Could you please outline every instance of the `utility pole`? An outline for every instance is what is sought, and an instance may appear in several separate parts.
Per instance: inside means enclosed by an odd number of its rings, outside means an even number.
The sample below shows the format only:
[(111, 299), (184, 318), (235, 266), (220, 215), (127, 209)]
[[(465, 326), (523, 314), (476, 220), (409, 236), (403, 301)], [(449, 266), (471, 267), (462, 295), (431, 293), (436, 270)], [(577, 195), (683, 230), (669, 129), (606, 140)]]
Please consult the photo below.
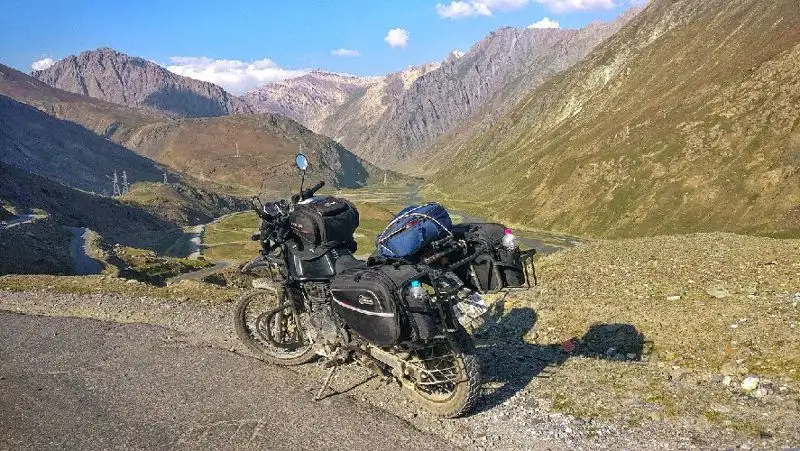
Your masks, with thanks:
[(117, 197), (121, 195), (118, 177), (116, 169), (113, 174), (113, 180), (112, 178), (113, 188), (113, 197)]
[(240, 156), (238, 143), (237, 141), (235, 145), (236, 147), (236, 153), (235, 158), (239, 158)]
[(122, 193), (124, 194), (128, 194), (129, 192), (129, 183), (128, 183), (126, 171), (123, 170), (122, 175)]

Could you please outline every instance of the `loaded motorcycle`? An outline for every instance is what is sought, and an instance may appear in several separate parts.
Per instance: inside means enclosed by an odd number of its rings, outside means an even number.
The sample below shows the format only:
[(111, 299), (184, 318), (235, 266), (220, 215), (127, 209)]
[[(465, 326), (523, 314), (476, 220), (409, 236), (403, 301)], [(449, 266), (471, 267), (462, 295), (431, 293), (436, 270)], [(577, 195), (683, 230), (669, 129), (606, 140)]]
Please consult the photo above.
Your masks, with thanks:
[(238, 337), (260, 358), (279, 365), (299, 365), (321, 356), (330, 370), (316, 399), (323, 395), (337, 366), (353, 361), (362, 364), (386, 379), (396, 381), (430, 412), (445, 419), (465, 415), (475, 406), (481, 384), (480, 367), (470, 334), (481, 325), (486, 308), (480, 294), (529, 285), (528, 263), (536, 250), (521, 251), (509, 229), (497, 224), (452, 224), (447, 212), (437, 203), (409, 207), (400, 212), (376, 240), (376, 252), (365, 262), (353, 257), (356, 247), (353, 237), (359, 221), (358, 210), (342, 198), (314, 196), (325, 182), (303, 190), (308, 161), (302, 153), (294, 160), (302, 175), (300, 191), (289, 200), (264, 203), (254, 197), (253, 206), (261, 220), (260, 230), (252, 236), (263, 246), (260, 255), (242, 267), (243, 272), (265, 271), (270, 277), (254, 281), (255, 289), (242, 296), (237, 303), (234, 321)]

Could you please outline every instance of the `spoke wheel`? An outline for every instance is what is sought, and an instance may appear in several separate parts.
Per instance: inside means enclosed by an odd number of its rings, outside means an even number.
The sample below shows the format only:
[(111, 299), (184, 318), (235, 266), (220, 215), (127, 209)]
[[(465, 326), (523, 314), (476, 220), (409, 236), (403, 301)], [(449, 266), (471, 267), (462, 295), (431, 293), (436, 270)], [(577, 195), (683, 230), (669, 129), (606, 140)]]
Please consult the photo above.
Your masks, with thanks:
[(306, 335), (300, 317), (301, 313), (297, 313), (290, 305), (272, 316), (270, 313), (286, 302), (284, 293), (270, 287), (250, 291), (238, 299), (234, 317), (234, 324), (237, 335), (256, 356), (269, 362), (281, 365), (297, 365), (311, 361), (315, 356), (313, 344)]
[(422, 370), (413, 383), (413, 397), (428, 410), (441, 418), (452, 418), (461, 416), (471, 411), (478, 399), (481, 379), (478, 363), (470, 337), (465, 333), (459, 332), (453, 341), (441, 340), (433, 343), (429, 346), (415, 351), (408, 363)]

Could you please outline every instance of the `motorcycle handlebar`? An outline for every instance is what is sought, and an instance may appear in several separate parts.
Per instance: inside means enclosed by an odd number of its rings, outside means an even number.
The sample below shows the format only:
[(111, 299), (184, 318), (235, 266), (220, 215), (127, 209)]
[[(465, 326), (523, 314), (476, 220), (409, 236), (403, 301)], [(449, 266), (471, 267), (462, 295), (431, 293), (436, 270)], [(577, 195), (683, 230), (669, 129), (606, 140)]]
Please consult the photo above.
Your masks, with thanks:
[(314, 196), (315, 193), (325, 185), (325, 181), (320, 181), (320, 182), (313, 186), (313, 187), (303, 190), (301, 194), (302, 200), (307, 199)]

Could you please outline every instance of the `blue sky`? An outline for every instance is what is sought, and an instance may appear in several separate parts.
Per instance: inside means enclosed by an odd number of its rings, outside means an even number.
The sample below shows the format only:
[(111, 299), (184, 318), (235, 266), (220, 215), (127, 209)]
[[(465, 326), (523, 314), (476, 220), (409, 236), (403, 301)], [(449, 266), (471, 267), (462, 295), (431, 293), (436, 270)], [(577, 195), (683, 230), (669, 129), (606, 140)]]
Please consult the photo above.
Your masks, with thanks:
[(464, 51), (491, 31), (503, 26), (524, 27), (547, 18), (565, 28), (578, 28), (594, 20), (611, 20), (634, 3), (642, 4), (642, 0), (467, 0), (461, 1), (305, 0), (248, 1), (158, 0), (116, 1), (44, 0), (1, 0), (0, 5), (0, 62), (29, 73), (33, 62), (49, 58), (56, 60), (81, 51), (107, 46), (131, 55), (143, 57), (187, 75), (209, 79), (235, 92), (269, 80), (295, 75), (311, 68), (362, 75), (379, 75), (400, 70), (410, 65), (443, 60), (452, 49)]

